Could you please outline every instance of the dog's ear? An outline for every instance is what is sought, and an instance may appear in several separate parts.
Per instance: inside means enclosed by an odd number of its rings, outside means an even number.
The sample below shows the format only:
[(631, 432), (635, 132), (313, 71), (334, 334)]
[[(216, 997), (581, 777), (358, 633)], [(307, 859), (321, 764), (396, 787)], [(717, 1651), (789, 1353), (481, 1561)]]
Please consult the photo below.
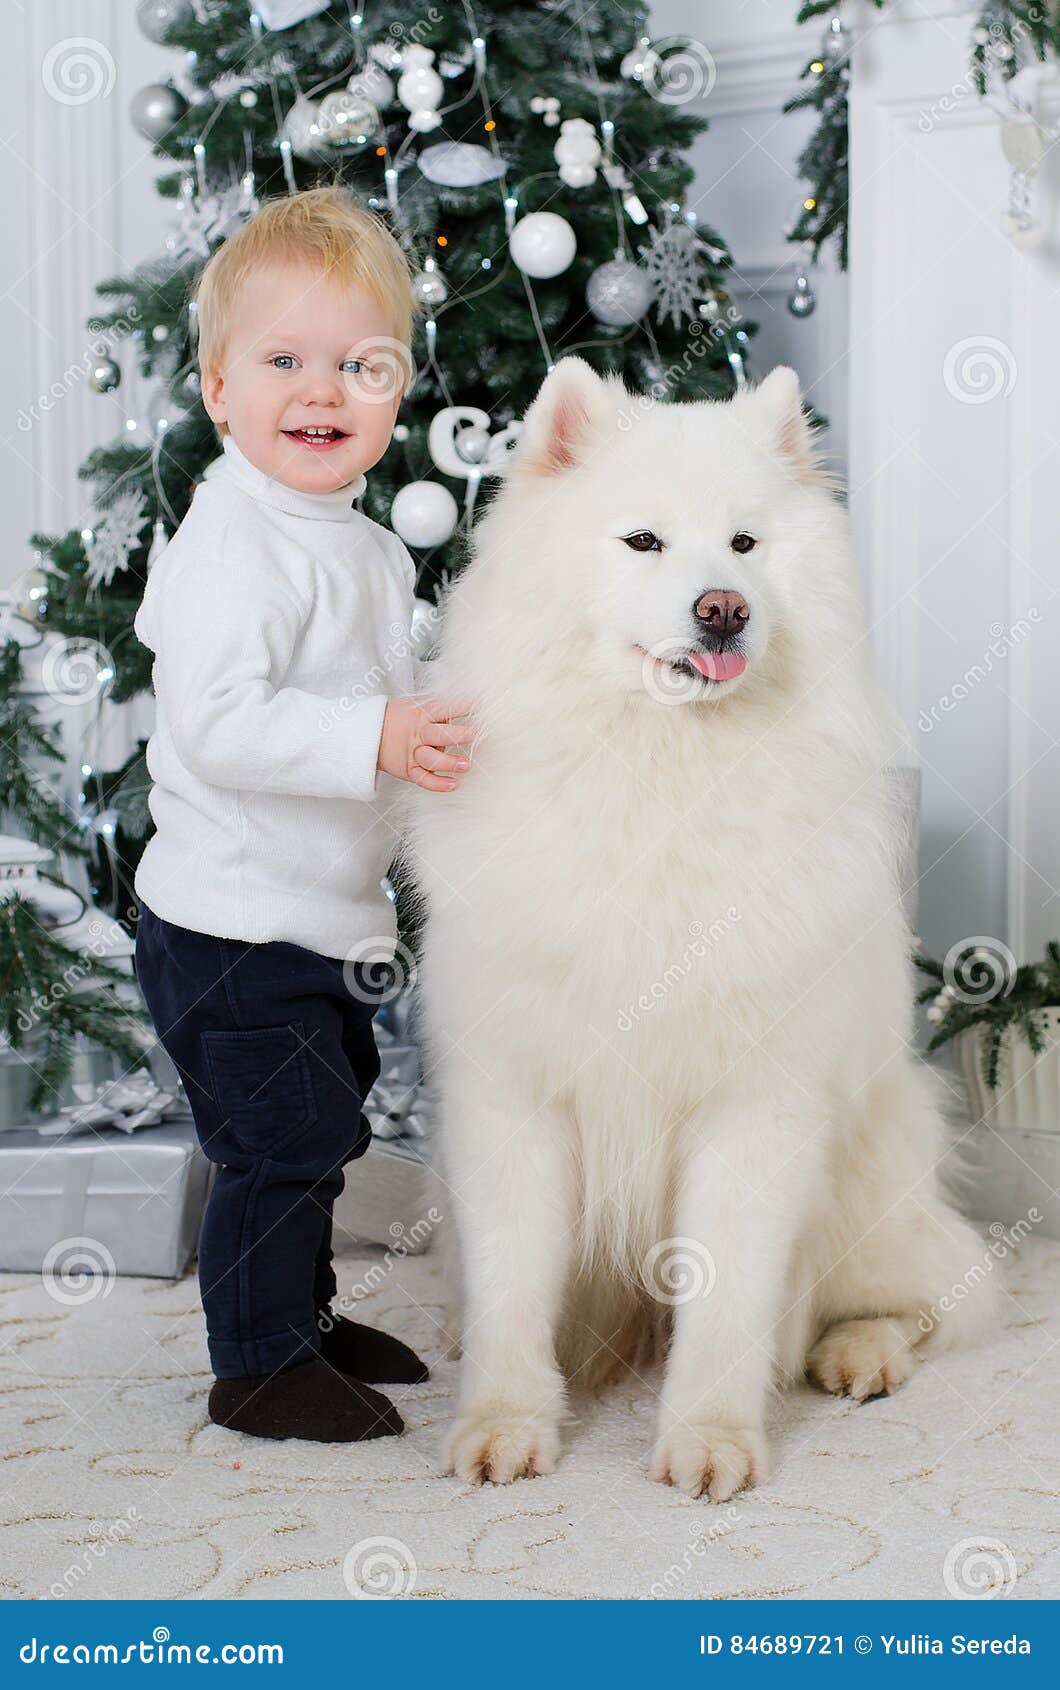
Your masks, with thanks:
[(608, 386), (584, 360), (569, 355), (561, 359), (547, 377), (527, 414), (513, 467), (529, 474), (548, 476), (561, 474), (575, 467), (595, 438), (603, 432), (611, 407)]
[(759, 435), (788, 466), (798, 480), (813, 480), (819, 471), (818, 457), (811, 428), (804, 412), (798, 375), (789, 366), (777, 366), (746, 397), (753, 408)]

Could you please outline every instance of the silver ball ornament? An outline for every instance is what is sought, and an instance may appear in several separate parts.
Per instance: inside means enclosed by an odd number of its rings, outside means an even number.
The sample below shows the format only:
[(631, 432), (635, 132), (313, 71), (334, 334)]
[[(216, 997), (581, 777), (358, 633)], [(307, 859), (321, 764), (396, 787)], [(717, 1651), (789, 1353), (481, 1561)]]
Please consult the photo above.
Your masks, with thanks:
[(155, 142), (162, 140), (188, 110), (188, 103), (175, 87), (165, 84), (151, 84), (138, 91), (130, 103), (129, 114), (133, 126), (145, 139)]
[(445, 303), (448, 297), (448, 287), (442, 274), (436, 268), (423, 270), (414, 277), (412, 286), (415, 297), (422, 305), (433, 308)]
[(653, 297), (653, 288), (649, 277), (631, 260), (617, 258), (596, 269), (590, 276), (586, 290), (587, 303), (597, 321), (610, 326), (627, 327), (640, 320), (649, 308)]
[(162, 44), (165, 34), (173, 23), (189, 18), (192, 14), (191, 0), (137, 0), (137, 24), (147, 39), (156, 44)]
[(89, 375), (90, 384), (96, 392), (104, 394), (114, 391), (120, 385), (121, 371), (119, 366), (111, 357), (102, 357), (94, 364)]
[(356, 148), (364, 146), (378, 131), (380, 119), (377, 107), (362, 94), (346, 88), (337, 90), (325, 96), (318, 109), (317, 121), (325, 140), (333, 146)]
[(490, 438), (488, 430), (475, 426), (469, 426), (462, 429), (455, 435), (454, 444), (457, 454), (463, 462), (472, 465), (478, 465), (484, 461), (489, 448)]
[(816, 306), (816, 297), (812, 290), (808, 278), (800, 273), (795, 279), (794, 288), (787, 301), (788, 308), (792, 315), (801, 318), (805, 318), (812, 314)]

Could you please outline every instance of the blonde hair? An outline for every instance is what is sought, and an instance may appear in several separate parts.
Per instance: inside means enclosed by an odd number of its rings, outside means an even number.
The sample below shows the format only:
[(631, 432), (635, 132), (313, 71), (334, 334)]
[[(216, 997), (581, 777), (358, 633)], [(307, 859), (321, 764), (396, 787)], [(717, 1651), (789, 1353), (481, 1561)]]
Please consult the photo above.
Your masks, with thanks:
[[(197, 358), (200, 372), (221, 367), (243, 284), (261, 265), (278, 260), (319, 263), (328, 279), (350, 288), (361, 289), (383, 306), (389, 317), (394, 338), (408, 349), (419, 305), (412, 291), (410, 266), (403, 250), (382, 220), (356, 202), (344, 186), (327, 185), (265, 201), (243, 226), (223, 242), (209, 258), (193, 291), (198, 317)], [(214, 426), (221, 437), (229, 431), (224, 422)]]

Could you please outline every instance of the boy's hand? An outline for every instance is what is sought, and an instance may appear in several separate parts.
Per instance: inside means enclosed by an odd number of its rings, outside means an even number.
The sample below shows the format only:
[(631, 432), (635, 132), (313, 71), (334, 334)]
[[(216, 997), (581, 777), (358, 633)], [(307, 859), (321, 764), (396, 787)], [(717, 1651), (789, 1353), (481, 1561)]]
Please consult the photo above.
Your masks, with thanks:
[(470, 725), (457, 725), (456, 719), (471, 715), (474, 707), (467, 701), (440, 700), (429, 696), (411, 696), (389, 700), (385, 709), (377, 767), (394, 777), (417, 784), (428, 790), (449, 791), (458, 787), (457, 777), (470, 767), (470, 759), (447, 754), (444, 747), (470, 745), (478, 735), (478, 729)]

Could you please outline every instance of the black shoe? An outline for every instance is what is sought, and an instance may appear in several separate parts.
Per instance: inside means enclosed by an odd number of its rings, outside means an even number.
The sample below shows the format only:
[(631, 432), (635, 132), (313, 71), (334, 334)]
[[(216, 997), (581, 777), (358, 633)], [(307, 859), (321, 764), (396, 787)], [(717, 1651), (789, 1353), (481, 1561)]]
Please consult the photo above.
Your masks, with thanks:
[(389, 1398), (330, 1366), (322, 1356), (314, 1354), (309, 1360), (267, 1375), (216, 1379), (209, 1393), (208, 1411), (213, 1422), (255, 1437), (274, 1439), (295, 1438), (329, 1443), (361, 1441), (403, 1432), (404, 1422)]
[(429, 1369), (410, 1347), (388, 1334), (348, 1320), (323, 1307), (316, 1310), (316, 1321), (321, 1340), (321, 1354), (331, 1366), (361, 1382), (419, 1383), (429, 1378)]

